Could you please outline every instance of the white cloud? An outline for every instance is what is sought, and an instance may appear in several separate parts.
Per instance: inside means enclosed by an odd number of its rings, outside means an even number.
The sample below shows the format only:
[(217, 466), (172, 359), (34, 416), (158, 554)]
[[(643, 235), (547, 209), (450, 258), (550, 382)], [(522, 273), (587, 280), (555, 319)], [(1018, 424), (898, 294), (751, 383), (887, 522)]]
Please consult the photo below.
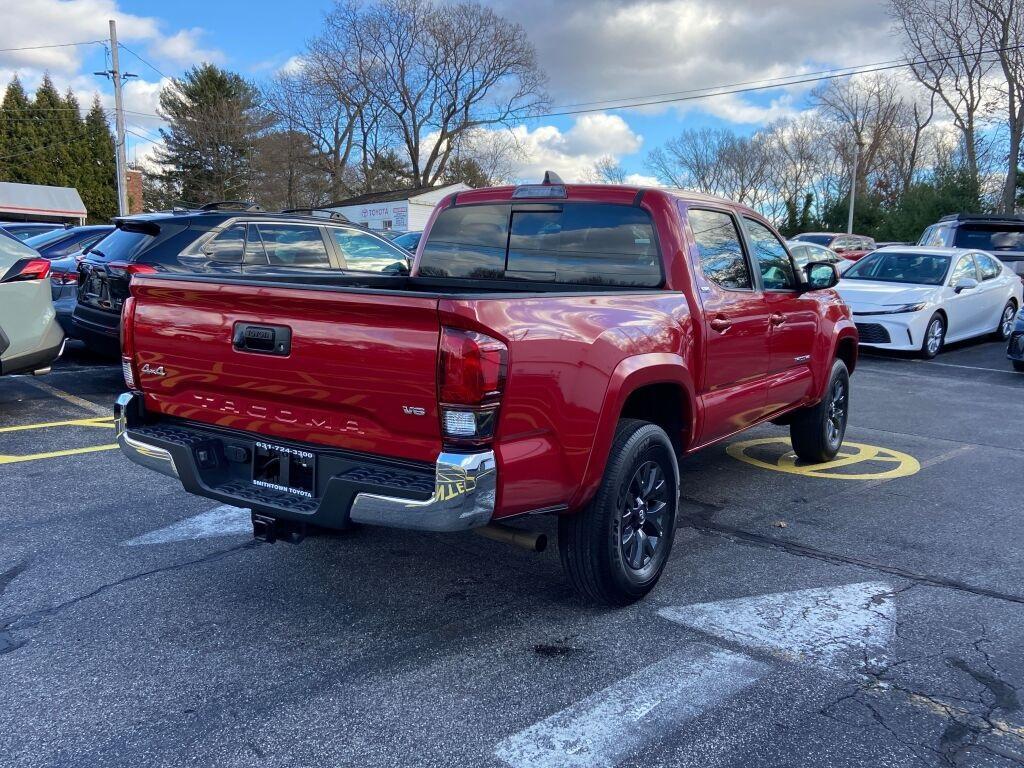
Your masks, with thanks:
[(566, 132), (552, 125), (539, 126), (531, 130), (521, 124), (511, 131), (523, 152), (523, 158), (515, 170), (516, 179), (523, 181), (539, 181), (546, 170), (554, 170), (567, 182), (583, 180), (600, 158), (610, 156), (616, 159), (639, 151), (643, 142), (643, 137), (635, 133), (621, 116), (599, 113), (580, 116)]
[(153, 42), (150, 47), (154, 54), (161, 58), (182, 66), (187, 67), (205, 62), (220, 63), (225, 59), (223, 53), (213, 48), (201, 48), (199, 39), (205, 34), (205, 30), (196, 27), (182, 30), (168, 37), (163, 37)]
[[(488, 0), (500, 13), (522, 24), (537, 49), (540, 64), (549, 76), (552, 96), (557, 105), (660, 94), (663, 99), (712, 86), (896, 58), (900, 53), (897, 40), (892, 36), (884, 3), (858, 0), (788, 0), (769, 4), (759, 0), (558, 0)], [(737, 94), (676, 104), (681, 112), (700, 110), (737, 123), (756, 123), (783, 115), (792, 109), (792, 100), (812, 86), (808, 84), (785, 89), (786, 94), (765, 108), (750, 96)], [(673, 107), (665, 105), (644, 109), (648, 113), (665, 112)]]

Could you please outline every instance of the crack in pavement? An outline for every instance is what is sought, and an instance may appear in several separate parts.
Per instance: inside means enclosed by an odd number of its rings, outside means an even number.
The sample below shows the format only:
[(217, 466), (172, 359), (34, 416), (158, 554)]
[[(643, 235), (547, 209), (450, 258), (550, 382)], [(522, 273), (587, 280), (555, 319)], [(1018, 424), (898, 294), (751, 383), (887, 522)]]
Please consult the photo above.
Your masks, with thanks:
[(838, 565), (850, 565), (902, 578), (919, 584), (960, 591), (984, 597), (1024, 605), (1024, 596), (1004, 592), (967, 583), (953, 578), (916, 572), (908, 569), (826, 550), (803, 544), (749, 531), (737, 526), (716, 522), (711, 518), (724, 507), (684, 497), (680, 501), (699, 507), (701, 511), (677, 517), (677, 526), (687, 527), (704, 534), (720, 536), (745, 545), (765, 549), (777, 549), (796, 556), (814, 559)]
[[(34, 628), (45, 619), (55, 616), (67, 609), (117, 587), (157, 574), (172, 572), (192, 566), (215, 561), (239, 551), (260, 546), (262, 541), (248, 541), (247, 542), (213, 552), (198, 558), (133, 574), (99, 586), (87, 593), (74, 597), (55, 605), (5, 617), (0, 620), (0, 656), (12, 652), (25, 645), (29, 641), (15, 637), (15, 632)], [(0, 575), (0, 595), (7, 583), (24, 570), (29, 565), (27, 561)], [(7, 577), (12, 571), (16, 571), (13, 576)]]

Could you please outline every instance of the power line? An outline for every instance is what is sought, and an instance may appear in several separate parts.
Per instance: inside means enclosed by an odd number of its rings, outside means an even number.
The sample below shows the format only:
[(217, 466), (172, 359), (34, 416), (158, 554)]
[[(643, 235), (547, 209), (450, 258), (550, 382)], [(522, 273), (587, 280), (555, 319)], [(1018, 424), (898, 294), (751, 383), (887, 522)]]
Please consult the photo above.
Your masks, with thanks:
[[(824, 70), (817, 74), (797, 75), (768, 79), (772, 81), (785, 80), (787, 82), (769, 82), (765, 80), (757, 80), (734, 84), (741, 87), (722, 85), (661, 94), (672, 98), (659, 98), (634, 102), (635, 99), (650, 99), (642, 96), (611, 99), (588, 103), (604, 105), (586, 108), (557, 111), (545, 111), (535, 117), (567, 116), (595, 112), (617, 110), (697, 100), (717, 96), (776, 89), (791, 86), (901, 68), (948, 61), (958, 58), (959, 53), (910, 61), (894, 60), (871, 65)], [(970, 54), (980, 56), (1024, 48), (1023, 44), (975, 51)], [(612, 104), (628, 100), (635, 103), (621, 104)], [(767, 83), (744, 87), (749, 83)], [(673, 93), (694, 95), (674, 96)]]
[(142, 57), (129, 47), (120, 42), (118, 46), (133, 56), (139, 61), (145, 65), (165, 79), (172, 79), (154, 65)]
[(79, 142), (88, 138), (89, 132), (85, 130), (82, 134), (75, 138), (55, 142), (51, 144), (20, 152), (0, 157), (0, 160), (7, 160), (32, 154), (65, 145)]
[(102, 44), (106, 41), (100, 40), (91, 40), (89, 41), (74, 42), (54, 44), (48, 44), (0, 49), (0, 53), (4, 52), (8, 52), (57, 48), (96, 44)]

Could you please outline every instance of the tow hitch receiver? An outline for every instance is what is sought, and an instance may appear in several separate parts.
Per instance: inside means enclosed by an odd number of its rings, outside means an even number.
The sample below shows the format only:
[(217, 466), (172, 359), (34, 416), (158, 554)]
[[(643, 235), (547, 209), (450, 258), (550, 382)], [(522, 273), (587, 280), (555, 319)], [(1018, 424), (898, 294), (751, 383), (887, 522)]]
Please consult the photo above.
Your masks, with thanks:
[(277, 541), (282, 541), (293, 544), (298, 544), (306, 537), (307, 527), (304, 523), (297, 523), (285, 520), (281, 520), (273, 517), (255, 512), (251, 512), (251, 517), (253, 528), (253, 535), (255, 539), (269, 543), (273, 543)]

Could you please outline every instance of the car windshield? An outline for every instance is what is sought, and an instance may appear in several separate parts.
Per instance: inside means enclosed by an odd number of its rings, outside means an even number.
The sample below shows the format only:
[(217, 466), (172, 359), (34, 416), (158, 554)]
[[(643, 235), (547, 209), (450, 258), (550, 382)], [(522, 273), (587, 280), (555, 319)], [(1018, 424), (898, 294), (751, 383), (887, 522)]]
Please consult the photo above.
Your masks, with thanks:
[(961, 226), (956, 230), (954, 246), (959, 247), (993, 252), (1006, 251), (1024, 251), (1024, 224), (1017, 225), (1009, 224), (979, 225)]
[(860, 260), (843, 274), (843, 279), (868, 280), (886, 282), (929, 285), (939, 285), (944, 282), (950, 263), (950, 257), (942, 255), (896, 251), (889, 252), (876, 252)]
[(824, 234), (815, 235), (811, 234), (802, 234), (795, 237), (794, 239), (800, 241), (813, 243), (817, 245), (828, 247), (835, 237), (834, 235)]

